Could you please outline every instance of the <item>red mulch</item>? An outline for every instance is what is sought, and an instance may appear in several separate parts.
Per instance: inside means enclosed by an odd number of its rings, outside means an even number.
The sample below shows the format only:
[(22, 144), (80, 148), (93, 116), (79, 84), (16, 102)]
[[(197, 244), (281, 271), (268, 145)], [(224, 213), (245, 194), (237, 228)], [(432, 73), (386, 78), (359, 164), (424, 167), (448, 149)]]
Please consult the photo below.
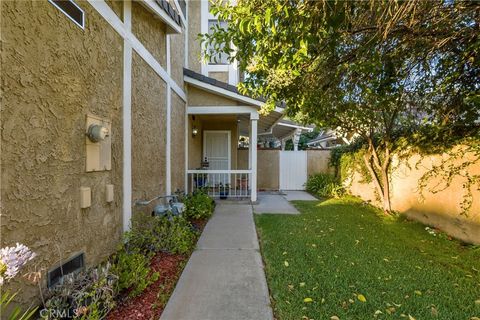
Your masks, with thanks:
[[(107, 315), (107, 320), (146, 320), (159, 319), (164, 309), (169, 297), (173, 291), (185, 263), (189, 257), (188, 255), (173, 254), (160, 252), (155, 255), (151, 261), (151, 267), (154, 272), (158, 272), (160, 276), (158, 280), (147, 288), (137, 297), (130, 299), (126, 298), (115, 308)], [(207, 222), (206, 220), (197, 220), (191, 222), (202, 232)]]

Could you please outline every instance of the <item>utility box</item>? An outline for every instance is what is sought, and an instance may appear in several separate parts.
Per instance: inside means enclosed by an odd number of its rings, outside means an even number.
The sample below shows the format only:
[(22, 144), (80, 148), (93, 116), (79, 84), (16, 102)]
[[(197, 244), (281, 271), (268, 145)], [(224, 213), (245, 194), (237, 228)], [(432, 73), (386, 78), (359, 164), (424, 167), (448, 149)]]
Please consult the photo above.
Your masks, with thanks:
[(113, 184), (107, 184), (106, 187), (106, 202), (111, 203), (109, 202), (113, 202), (114, 198), (114, 188)]
[(80, 208), (84, 209), (90, 207), (91, 205), (91, 189), (88, 187), (81, 187), (80, 190)]
[[(111, 170), (111, 121), (107, 119), (102, 118), (92, 115), (87, 115), (86, 122), (85, 140), (86, 142), (86, 171), (89, 172)], [(95, 132), (99, 130), (91, 130), (101, 128), (103, 135), (96, 138), (92, 137), (92, 131)]]

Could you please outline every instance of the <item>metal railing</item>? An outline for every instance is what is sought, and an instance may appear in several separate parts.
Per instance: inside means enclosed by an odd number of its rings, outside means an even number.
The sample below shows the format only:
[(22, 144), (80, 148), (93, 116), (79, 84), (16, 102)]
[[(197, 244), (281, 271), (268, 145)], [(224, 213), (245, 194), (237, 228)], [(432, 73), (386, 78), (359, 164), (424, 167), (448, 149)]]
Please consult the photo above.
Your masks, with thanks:
[(188, 191), (193, 192), (198, 189), (202, 189), (208, 193), (211, 197), (228, 198), (241, 198), (250, 196), (250, 184), (251, 170), (209, 170), (203, 169), (201, 170), (187, 170), (188, 180)]

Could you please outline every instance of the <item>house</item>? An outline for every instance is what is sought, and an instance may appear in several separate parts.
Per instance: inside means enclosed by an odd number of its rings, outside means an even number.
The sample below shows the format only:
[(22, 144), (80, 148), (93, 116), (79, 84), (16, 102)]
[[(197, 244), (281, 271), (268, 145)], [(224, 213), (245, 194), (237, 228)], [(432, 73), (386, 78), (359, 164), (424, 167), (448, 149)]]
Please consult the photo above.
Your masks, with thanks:
[[(259, 135), (272, 134), (280, 139), (297, 134), (302, 127), (289, 124), (278, 129), (283, 115), (280, 107), (264, 117), (258, 114), (263, 102), (240, 94), (235, 87), (243, 75), (236, 64), (201, 62), (201, 47), (196, 34), (207, 32), (212, 24), (219, 23), (208, 11), (208, 1), (156, 0), (121, 1), (111, 0), (57, 0), (39, 1), (1, 1), (2, 54), (1, 153), (1, 247), (20, 242), (30, 247), (37, 255), (34, 265), (43, 272), (45, 285), (57, 281), (61, 266), (63, 271), (98, 264), (114, 251), (124, 231), (129, 230), (132, 214), (136, 211), (135, 201), (181, 190), (188, 191), (206, 185), (216, 197), (228, 189), (229, 195), (257, 200), (257, 143)], [(18, 298), (23, 305), (39, 299), (38, 287), (22, 283), (22, 290)], [(237, 147), (240, 136), (249, 138), (249, 149), (240, 151)], [(20, 285), (20, 281), (12, 283), (15, 291)]]
[(324, 129), (319, 132), (317, 137), (307, 142), (307, 147), (314, 149), (330, 149), (338, 146), (351, 144), (358, 135), (354, 133), (346, 134), (339, 133), (339, 130), (328, 129)]

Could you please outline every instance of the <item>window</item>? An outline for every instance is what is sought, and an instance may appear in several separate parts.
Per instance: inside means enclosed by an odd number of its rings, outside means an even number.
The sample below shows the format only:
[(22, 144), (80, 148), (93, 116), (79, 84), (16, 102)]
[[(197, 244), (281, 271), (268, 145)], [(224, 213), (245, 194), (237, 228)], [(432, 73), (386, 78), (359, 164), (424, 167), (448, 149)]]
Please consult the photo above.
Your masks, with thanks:
[(71, 20), (77, 25), (84, 30), (85, 22), (84, 12), (74, 1), (70, 0), (50, 0), (48, 1), (52, 4), (63, 13)]
[(64, 276), (72, 273), (81, 271), (85, 265), (85, 256), (83, 252), (74, 256), (59, 266), (53, 269), (48, 271), (47, 276), (47, 285), (49, 289), (56, 285), (62, 282)]
[[(228, 54), (221, 52), (223, 53), (217, 54), (215, 49), (215, 45), (210, 45), (208, 49), (208, 52), (215, 55), (211, 57), (209, 64), (216, 64), (225, 65), (229, 64), (228, 60), (229, 56)], [(225, 21), (213, 20), (209, 20), (208, 23), (208, 30), (209, 34), (212, 34), (217, 28), (226, 29), (227, 27), (227, 22)], [(223, 48), (225, 44), (221, 44), (219, 48)]]

